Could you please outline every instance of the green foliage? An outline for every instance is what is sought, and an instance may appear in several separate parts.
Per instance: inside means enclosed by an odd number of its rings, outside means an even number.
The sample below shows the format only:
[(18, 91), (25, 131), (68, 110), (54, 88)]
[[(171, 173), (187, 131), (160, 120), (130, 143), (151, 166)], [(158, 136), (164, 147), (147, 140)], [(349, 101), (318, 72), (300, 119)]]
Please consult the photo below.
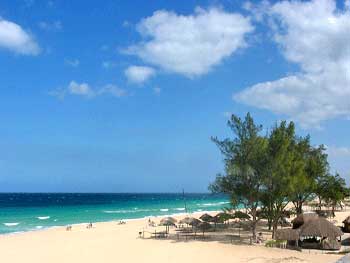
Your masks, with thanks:
[(269, 240), (265, 242), (265, 247), (278, 247), (286, 243), (286, 241), (284, 240)]
[(348, 188), (346, 188), (346, 184), (344, 179), (339, 176), (339, 174), (334, 175), (330, 175), (328, 174), (324, 176), (318, 181), (318, 183), (316, 189), (316, 191), (320, 199), (321, 200), (322, 200), (328, 205), (332, 206), (332, 207), (334, 211), (335, 206), (341, 202), (344, 198), (348, 196), (348, 192), (349, 192)]
[(227, 138), (221, 141), (217, 138), (212, 138), (220, 150), (224, 157), (225, 167), (225, 175), (217, 175), (215, 182), (210, 187), (211, 191), (225, 193), (229, 194), (231, 198), (231, 202), (234, 206), (240, 204), (244, 205), (248, 212), (252, 217), (252, 230), (254, 238), (256, 236), (255, 227), (258, 220), (256, 214), (259, 203), (261, 199), (261, 188), (263, 183), (264, 171), (264, 159), (260, 158), (265, 155), (267, 143), (267, 139), (259, 135), (263, 126), (255, 124), (249, 112), (243, 120), (233, 114), (228, 124), (234, 135), (234, 140)]
[(225, 173), (217, 175), (216, 180), (208, 187), (214, 192), (227, 193), (230, 197), (232, 206), (243, 205), (248, 213), (247, 219), (251, 220), (253, 237), (255, 237), (255, 228), (259, 218), (267, 218), (270, 225), (276, 231), (278, 222), (285, 212), (285, 208), (290, 201), (294, 204), (296, 213), (301, 213), (305, 202), (316, 194), (326, 202), (335, 205), (348, 196), (349, 192), (345, 186), (345, 181), (338, 175), (333, 176), (329, 175), (329, 166), (324, 146), (313, 147), (310, 142), (310, 136), (302, 137), (296, 135), (294, 123), (283, 121), (272, 128), (271, 132), (265, 135), (261, 134), (262, 126), (256, 124), (249, 113), (242, 119), (233, 115), (227, 124), (233, 133), (233, 137), (220, 140), (216, 137), (212, 138), (224, 157)]

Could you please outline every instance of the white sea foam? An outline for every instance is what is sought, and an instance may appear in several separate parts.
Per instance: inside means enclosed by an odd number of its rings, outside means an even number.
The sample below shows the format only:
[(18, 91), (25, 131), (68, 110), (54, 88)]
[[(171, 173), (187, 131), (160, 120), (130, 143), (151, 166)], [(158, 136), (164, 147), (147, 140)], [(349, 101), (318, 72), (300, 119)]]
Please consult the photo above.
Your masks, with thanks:
[(44, 227), (42, 226), (36, 226), (36, 229), (42, 229)]
[(152, 211), (153, 210), (145, 209), (134, 209), (132, 210), (106, 210), (102, 211), (105, 213), (112, 214), (120, 214), (131, 213), (146, 212)]
[(221, 202), (209, 203), (203, 203), (205, 204), (198, 203), (197, 206), (218, 206), (226, 204), (228, 204), (231, 202), (223, 202), (225, 201)]
[(8, 227), (15, 226), (16, 226), (20, 223), (17, 222), (15, 223), (4, 223), (5, 226), (10, 226)]
[(163, 209), (160, 209), (160, 211), (165, 212), (169, 211), (169, 209), (165, 209), (167, 208)]
[(50, 218), (50, 216), (40, 216), (38, 217), (37, 218), (37, 219), (42, 220), (46, 220)]
[(180, 211), (184, 211), (186, 209), (184, 208), (175, 208), (175, 210)]

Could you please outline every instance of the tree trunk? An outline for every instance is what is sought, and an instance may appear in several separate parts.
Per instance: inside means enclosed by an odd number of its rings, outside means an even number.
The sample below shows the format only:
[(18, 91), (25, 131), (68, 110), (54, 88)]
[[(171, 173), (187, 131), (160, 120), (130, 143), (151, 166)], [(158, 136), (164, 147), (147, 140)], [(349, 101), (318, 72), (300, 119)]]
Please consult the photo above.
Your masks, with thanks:
[(319, 201), (319, 210), (322, 210), (322, 201), (321, 197), (318, 197)]
[(278, 220), (274, 220), (273, 224), (273, 228), (272, 237), (274, 240), (278, 226)]
[(253, 211), (252, 212), (252, 225), (251, 223), (252, 237), (254, 243), (256, 240), (256, 227), (257, 223), (256, 210), (255, 210)]
[(296, 209), (297, 215), (301, 214), (303, 210), (302, 209), (303, 202), (299, 200), (295, 202), (294, 201), (294, 205)]
[(271, 218), (268, 218), (268, 230), (271, 230), (272, 226), (272, 222)]

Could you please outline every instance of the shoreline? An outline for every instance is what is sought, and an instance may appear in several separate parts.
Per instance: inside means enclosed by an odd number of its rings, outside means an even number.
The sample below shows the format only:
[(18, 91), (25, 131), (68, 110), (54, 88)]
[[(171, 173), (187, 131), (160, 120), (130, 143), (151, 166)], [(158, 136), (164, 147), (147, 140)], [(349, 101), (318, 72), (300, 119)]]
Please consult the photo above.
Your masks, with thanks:
[(178, 213), (162, 215), (158, 215), (154, 216), (154, 215), (137, 218), (116, 219), (112, 220), (102, 221), (95, 221), (89, 222), (75, 223), (63, 225), (59, 225), (43, 227), (39, 229), (34, 229), (21, 231), (5, 233), (0, 233), (0, 238), (3, 236), (15, 235), (19, 235), (27, 233), (35, 233), (40, 232), (47, 231), (51, 229), (62, 228), (66, 228), (68, 225), (73, 227), (76, 226), (84, 226), (90, 223), (94, 224), (95, 225), (123, 221), (128, 222), (139, 221), (144, 220), (150, 218), (154, 218), (159, 219), (167, 217), (182, 217), (186, 215), (195, 215), (207, 213), (210, 214), (215, 214), (221, 212), (221, 210), (211, 210), (209, 211), (198, 211), (190, 213)]
[[(149, 227), (147, 218), (126, 219), (126, 224), (118, 225), (118, 221), (97, 222), (93, 224), (93, 228), (87, 229), (85, 223), (74, 224), (71, 231), (66, 231), (65, 226), (54, 227), (35, 231), (29, 231), (13, 234), (0, 235), (0, 253), (2, 261), (14, 263), (48, 263), (77, 262), (92, 263), (101, 262), (105, 263), (126, 262), (148, 262), (157, 263), (168, 262), (173, 263), (177, 262), (188, 263), (192, 262), (211, 263), (215, 261), (221, 261), (259, 263), (323, 263), (334, 262), (342, 256), (328, 254), (301, 252), (293, 250), (266, 247), (262, 244), (249, 245), (246, 241), (250, 232), (241, 230), (242, 240), (233, 243), (226, 240), (216, 239), (223, 233), (219, 231), (206, 233), (207, 239), (195, 239), (176, 238), (175, 228), (171, 229), (172, 236), (165, 239), (151, 239), (149, 233), (156, 231), (164, 231), (165, 226)], [(166, 215), (150, 217), (157, 223)], [(147, 231), (145, 238), (139, 238), (139, 231)], [(172, 215), (178, 220), (186, 216), (182, 214)], [(190, 214), (197, 217), (206, 211)], [(213, 215), (220, 211), (209, 211)]]

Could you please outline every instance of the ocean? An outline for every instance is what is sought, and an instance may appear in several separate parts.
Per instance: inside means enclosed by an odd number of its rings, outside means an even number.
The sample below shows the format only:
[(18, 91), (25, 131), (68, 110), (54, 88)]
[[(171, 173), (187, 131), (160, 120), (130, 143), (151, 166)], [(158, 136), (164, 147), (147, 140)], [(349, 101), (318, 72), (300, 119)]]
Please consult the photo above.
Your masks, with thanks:
[(94, 194), (70, 193), (0, 193), (0, 234), (37, 230), (57, 226), (63, 226), (71, 224), (133, 219), (177, 214), (221, 210), (225, 207), (229, 207), (229, 201), (226, 195), (200, 194), (123, 194), (106, 194), (98, 193)]

